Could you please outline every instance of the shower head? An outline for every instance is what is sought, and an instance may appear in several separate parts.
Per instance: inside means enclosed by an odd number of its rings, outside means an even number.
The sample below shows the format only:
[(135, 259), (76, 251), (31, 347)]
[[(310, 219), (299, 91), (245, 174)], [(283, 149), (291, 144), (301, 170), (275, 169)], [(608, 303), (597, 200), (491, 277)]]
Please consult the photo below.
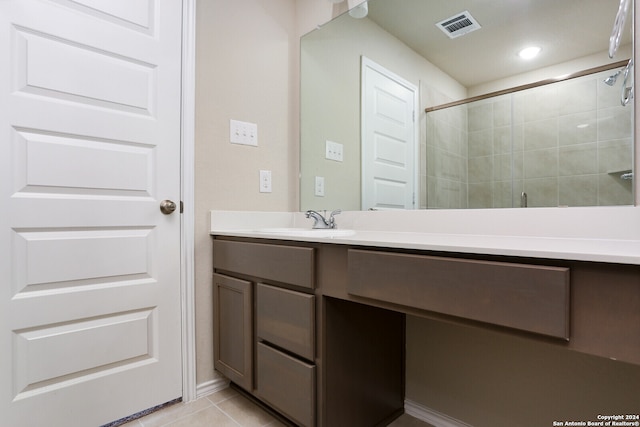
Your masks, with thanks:
[(610, 86), (614, 86), (619, 75), (621, 74), (622, 70), (623, 69), (619, 70), (614, 74), (610, 76), (603, 80), (605, 84), (609, 85)]

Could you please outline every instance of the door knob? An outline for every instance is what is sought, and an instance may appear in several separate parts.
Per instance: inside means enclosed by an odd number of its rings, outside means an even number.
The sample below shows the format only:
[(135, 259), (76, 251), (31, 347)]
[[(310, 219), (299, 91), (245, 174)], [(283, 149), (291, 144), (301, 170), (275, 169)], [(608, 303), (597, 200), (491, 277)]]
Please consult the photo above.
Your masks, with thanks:
[(176, 203), (170, 200), (163, 200), (160, 204), (160, 209), (163, 214), (167, 215), (171, 214), (175, 211), (177, 207)]

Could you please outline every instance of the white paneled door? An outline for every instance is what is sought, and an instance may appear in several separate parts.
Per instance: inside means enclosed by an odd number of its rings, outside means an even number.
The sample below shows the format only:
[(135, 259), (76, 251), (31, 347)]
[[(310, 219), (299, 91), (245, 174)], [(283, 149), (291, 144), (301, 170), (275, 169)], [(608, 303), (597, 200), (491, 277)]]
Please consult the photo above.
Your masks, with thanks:
[(365, 57), (362, 57), (362, 105), (361, 109), (362, 167), (362, 209), (414, 209), (416, 200), (416, 158), (418, 129), (416, 120), (417, 98), (418, 89), (414, 85)]
[(165, 198), (180, 203), (180, 95), (182, 2), (178, 0), (0, 0), (0, 424), (10, 426), (97, 426), (181, 396), (180, 253), (180, 213), (162, 214), (160, 204)]

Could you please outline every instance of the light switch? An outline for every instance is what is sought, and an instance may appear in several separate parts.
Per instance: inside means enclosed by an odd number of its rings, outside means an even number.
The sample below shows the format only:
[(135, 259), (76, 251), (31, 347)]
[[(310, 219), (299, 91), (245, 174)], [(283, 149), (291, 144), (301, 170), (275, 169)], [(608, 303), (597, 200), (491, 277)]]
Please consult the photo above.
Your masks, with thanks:
[(327, 140), (326, 141), (325, 158), (331, 160), (342, 162), (343, 160), (343, 144)]
[(315, 176), (315, 196), (318, 196), (323, 197), (325, 194), (325, 188), (324, 177), (319, 176)]
[(230, 120), (230, 142), (236, 144), (248, 145), (253, 146), (258, 146), (257, 124), (246, 122), (239, 121), (235, 120)]
[(260, 190), (258, 190), (262, 193), (271, 193), (272, 191), (271, 171), (267, 170), (260, 170)]

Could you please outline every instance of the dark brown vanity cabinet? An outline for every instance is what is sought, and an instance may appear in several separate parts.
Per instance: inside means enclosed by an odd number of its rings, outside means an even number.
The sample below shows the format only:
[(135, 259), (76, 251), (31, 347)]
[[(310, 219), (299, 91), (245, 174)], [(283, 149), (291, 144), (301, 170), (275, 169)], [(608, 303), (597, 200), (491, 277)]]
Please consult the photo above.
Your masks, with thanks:
[(347, 275), (334, 263), (332, 245), (224, 237), (214, 237), (214, 323), (215, 367), (232, 381), (297, 425), (325, 427), (384, 426), (403, 413), (404, 400), (404, 314), (332, 298), (325, 298), (320, 284), (338, 273), (337, 283), (341, 283)]
[(214, 240), (214, 300), (216, 316), (214, 347), (215, 367), (232, 381), (300, 426), (316, 426), (316, 353), (314, 275), (314, 249), (307, 247), (221, 240)]
[(506, 334), (538, 340), (574, 351), (640, 364), (640, 266), (576, 261), (439, 253), (424, 251), (228, 237), (214, 237), (215, 328), (215, 367), (239, 386), (298, 425), (324, 427), (385, 426), (404, 411), (405, 347), (405, 315), (409, 315), (497, 330)]
[(460, 254), (445, 254), (426, 251), (394, 250), (333, 245), (326, 247), (319, 267), (319, 286), (323, 295), (405, 313), (411, 315), (478, 327), (497, 329), (505, 333), (544, 341), (570, 350), (640, 365), (640, 265), (628, 265), (597, 262)]

